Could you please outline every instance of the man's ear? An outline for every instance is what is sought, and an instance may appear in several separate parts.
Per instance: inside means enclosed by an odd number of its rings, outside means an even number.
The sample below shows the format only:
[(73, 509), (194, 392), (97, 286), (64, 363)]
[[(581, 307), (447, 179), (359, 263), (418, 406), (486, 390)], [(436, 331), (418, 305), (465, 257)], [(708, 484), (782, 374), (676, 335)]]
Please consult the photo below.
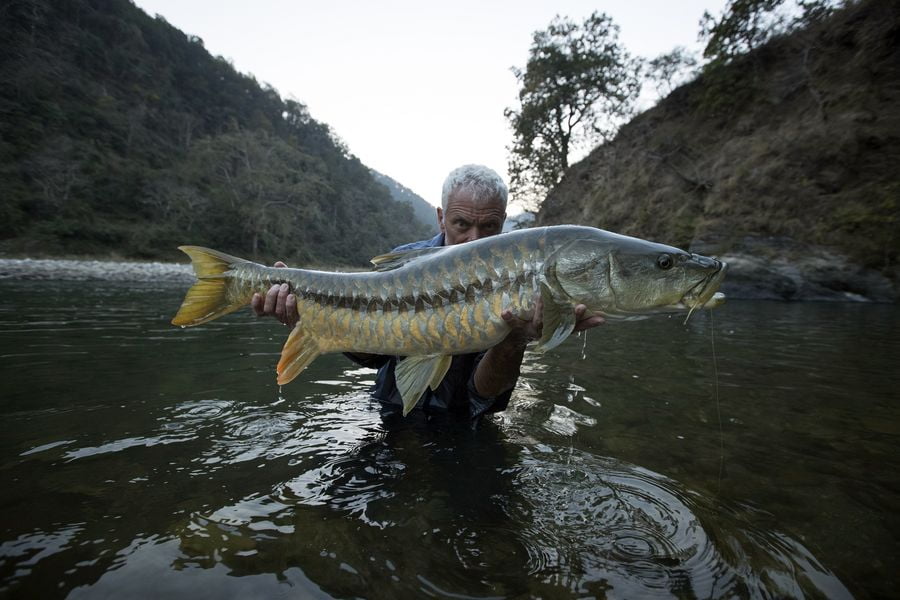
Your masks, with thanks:
[(445, 229), (444, 224), (442, 208), (437, 206), (436, 210), (439, 229), (441, 233), (445, 233)]

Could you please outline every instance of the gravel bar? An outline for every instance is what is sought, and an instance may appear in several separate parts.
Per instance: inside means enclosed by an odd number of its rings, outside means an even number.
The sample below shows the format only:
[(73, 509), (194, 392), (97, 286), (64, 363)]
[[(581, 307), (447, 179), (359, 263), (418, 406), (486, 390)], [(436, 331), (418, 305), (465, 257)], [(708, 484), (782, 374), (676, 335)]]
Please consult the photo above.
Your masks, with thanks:
[(190, 282), (195, 279), (189, 264), (183, 264), (152, 262), (134, 262), (46, 259), (0, 259), (0, 280), (7, 279), (30, 280), (107, 281), (172, 282)]

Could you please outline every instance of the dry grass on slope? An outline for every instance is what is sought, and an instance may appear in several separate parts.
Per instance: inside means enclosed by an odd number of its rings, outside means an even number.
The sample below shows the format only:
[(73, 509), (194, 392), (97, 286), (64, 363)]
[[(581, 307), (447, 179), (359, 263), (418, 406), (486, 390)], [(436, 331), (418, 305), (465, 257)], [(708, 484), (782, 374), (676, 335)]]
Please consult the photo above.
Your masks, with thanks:
[(733, 64), (708, 73), (678, 90), (624, 127), (616, 139), (571, 168), (559, 186), (549, 195), (538, 218), (538, 224), (577, 222), (686, 247), (699, 240), (714, 241), (723, 252), (747, 237), (788, 237), (800, 243), (831, 247), (866, 267), (896, 273), (900, 158), (900, 5), (886, 0), (872, 0), (843, 11), (825, 24), (778, 39)]

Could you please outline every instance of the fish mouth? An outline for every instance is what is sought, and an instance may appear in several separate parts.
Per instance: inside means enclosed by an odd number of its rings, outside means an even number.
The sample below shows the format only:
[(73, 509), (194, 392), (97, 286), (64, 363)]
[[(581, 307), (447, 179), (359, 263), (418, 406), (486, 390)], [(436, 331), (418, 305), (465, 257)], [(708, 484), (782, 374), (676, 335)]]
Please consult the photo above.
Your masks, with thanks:
[(716, 269), (690, 289), (682, 298), (680, 304), (692, 312), (698, 308), (714, 308), (721, 305), (725, 302), (725, 294), (717, 291), (724, 277), (727, 270), (727, 263), (708, 258), (704, 260), (713, 262)]

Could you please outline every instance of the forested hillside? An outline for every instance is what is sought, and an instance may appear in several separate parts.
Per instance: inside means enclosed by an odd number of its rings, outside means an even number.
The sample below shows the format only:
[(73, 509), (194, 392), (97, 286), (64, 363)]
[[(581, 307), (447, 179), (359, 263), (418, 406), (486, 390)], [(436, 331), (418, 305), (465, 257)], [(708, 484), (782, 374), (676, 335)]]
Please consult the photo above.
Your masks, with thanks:
[(411, 205), (415, 216), (418, 221), (427, 227), (428, 231), (433, 234), (437, 234), (439, 230), (438, 226), (435, 207), (426, 201), (420, 196), (408, 188), (404, 186), (390, 177), (374, 170), (370, 170), (374, 178), (380, 183), (386, 186), (395, 200), (401, 202)]
[(863, 298), (896, 301), (898, 286), (900, 183), (900, 4), (889, 0), (869, 0), (852, 4), (811, 28), (780, 37), (729, 64), (709, 69), (622, 128), (617, 137), (571, 167), (543, 204), (537, 223), (582, 223), (735, 258), (727, 284), (744, 278), (759, 289), (749, 295), (784, 298)]
[(393, 201), (390, 194), (331, 132), (326, 124), (315, 121), (300, 102), (282, 99), (275, 90), (236, 70), (223, 58), (210, 56), (199, 38), (187, 36), (160, 17), (152, 18), (126, 0), (12, 0), (0, 9), (0, 253), (37, 255), (106, 255), (175, 258), (177, 245), (187, 243), (205, 245), (248, 257), (289, 259), (295, 262), (359, 264), (395, 245), (428, 235), (413, 218), (410, 205)]

